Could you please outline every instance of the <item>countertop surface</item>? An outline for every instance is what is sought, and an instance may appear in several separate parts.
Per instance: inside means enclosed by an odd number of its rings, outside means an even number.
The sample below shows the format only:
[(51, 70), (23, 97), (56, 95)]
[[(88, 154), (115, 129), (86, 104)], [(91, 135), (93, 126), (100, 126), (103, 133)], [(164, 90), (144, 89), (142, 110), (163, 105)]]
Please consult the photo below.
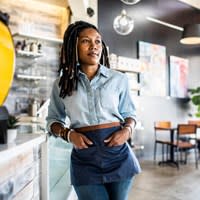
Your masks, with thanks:
[(19, 153), (42, 143), (46, 141), (47, 135), (43, 133), (39, 134), (38, 133), (36, 134), (27, 133), (25, 134), (18, 133), (16, 140), (12, 143), (6, 144), (0, 144), (0, 158), (1, 156), (0, 162), (5, 159), (8, 158), (8, 154), (10, 156), (13, 156)]

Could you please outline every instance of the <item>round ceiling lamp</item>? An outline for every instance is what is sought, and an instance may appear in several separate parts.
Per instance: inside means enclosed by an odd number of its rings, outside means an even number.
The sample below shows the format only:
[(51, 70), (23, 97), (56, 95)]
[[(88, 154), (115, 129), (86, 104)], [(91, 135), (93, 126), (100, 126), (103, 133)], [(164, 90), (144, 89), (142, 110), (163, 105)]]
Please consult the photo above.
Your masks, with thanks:
[(129, 16), (127, 14), (125, 10), (122, 10), (121, 14), (115, 18), (113, 23), (113, 27), (116, 32), (121, 35), (127, 35), (131, 33), (134, 27), (134, 20)]
[(133, 5), (139, 2), (141, 0), (121, 0), (124, 4), (131, 5)]
[(193, 45), (200, 44), (200, 24), (186, 24), (184, 27), (182, 37), (180, 41), (182, 44)]

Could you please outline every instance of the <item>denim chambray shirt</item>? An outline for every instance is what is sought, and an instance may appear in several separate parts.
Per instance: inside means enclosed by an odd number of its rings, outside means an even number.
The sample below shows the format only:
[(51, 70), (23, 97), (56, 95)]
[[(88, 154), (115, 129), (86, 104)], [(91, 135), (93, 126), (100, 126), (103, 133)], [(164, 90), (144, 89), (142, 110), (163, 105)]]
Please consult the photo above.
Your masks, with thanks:
[(79, 72), (78, 90), (73, 92), (73, 96), (66, 96), (64, 99), (59, 97), (59, 93), (60, 89), (58, 85), (59, 79), (57, 79), (54, 83), (50, 99), (50, 103), (48, 111), (47, 122), (47, 128), (49, 132), (51, 124), (55, 122), (59, 122), (71, 128), (77, 128), (92, 125), (114, 122), (124, 122), (124, 118), (130, 117), (134, 119), (136, 118), (135, 111), (135, 106), (130, 96), (129, 92), (128, 79), (126, 75), (120, 72), (113, 70), (101, 65), (95, 77), (90, 81), (84, 73), (80, 71)]

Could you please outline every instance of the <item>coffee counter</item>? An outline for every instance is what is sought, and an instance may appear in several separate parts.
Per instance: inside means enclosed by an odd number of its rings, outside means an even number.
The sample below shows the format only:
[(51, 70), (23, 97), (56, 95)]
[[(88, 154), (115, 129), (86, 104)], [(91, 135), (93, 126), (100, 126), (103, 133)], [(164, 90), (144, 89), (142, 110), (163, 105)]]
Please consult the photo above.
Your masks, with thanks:
[[(47, 188), (48, 183), (46, 181), (47, 166), (46, 162), (47, 158), (45, 157), (46, 153), (46, 134), (24, 134), (18, 133), (16, 141), (13, 143), (0, 145), (0, 196), (3, 199), (11, 199), (18, 200), (27, 199), (25, 200), (34, 199), (47, 199)], [(44, 184), (46, 188), (42, 188)]]

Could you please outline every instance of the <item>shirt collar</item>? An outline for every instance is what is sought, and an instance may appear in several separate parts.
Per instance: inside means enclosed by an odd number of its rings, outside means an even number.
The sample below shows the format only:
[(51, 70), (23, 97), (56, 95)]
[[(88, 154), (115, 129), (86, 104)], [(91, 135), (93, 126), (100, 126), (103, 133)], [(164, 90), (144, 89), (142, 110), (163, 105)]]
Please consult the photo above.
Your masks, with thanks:
[[(107, 78), (109, 75), (109, 69), (103, 65), (100, 65), (100, 66), (96, 75), (97, 76), (102, 75)], [(86, 75), (81, 71), (79, 69), (79, 75), (78, 73), (79, 77), (82, 75)]]
[(108, 69), (108, 68), (102, 65), (100, 65), (99, 69), (97, 74), (100, 74), (104, 76), (104, 77), (108, 77), (109, 70)]

